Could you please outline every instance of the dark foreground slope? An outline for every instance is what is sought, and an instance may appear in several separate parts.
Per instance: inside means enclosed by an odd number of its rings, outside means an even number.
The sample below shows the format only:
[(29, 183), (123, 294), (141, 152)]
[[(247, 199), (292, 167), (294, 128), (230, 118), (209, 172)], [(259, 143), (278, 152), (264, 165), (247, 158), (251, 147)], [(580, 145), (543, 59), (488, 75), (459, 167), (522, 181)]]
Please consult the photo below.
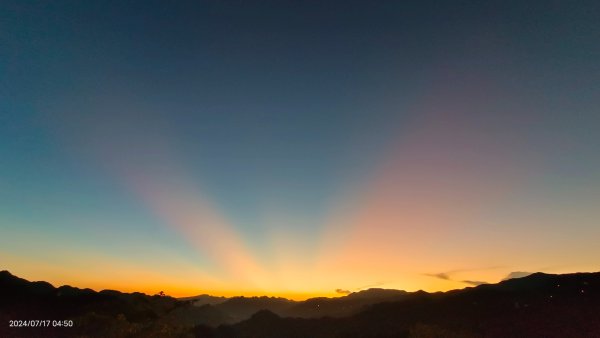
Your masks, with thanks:
[[(88, 289), (80, 289), (68, 286), (56, 288), (45, 282), (32, 282), (16, 277), (5, 271), (0, 271), (0, 337), (67, 337), (80, 336), (103, 337), (178, 337), (189, 333), (191, 328), (197, 325), (214, 325), (229, 321), (218, 310), (210, 306), (197, 307), (186, 301), (179, 301), (169, 296), (150, 296), (140, 293), (129, 294), (110, 290), (98, 292)], [(50, 327), (9, 327), (10, 320), (51, 320)], [(62, 320), (73, 320), (73, 327), (54, 326), (52, 321)]]
[[(285, 299), (257, 298), (237, 298), (221, 308), (212, 305), (194, 306), (192, 300), (181, 301), (170, 297), (150, 296), (139, 293), (127, 294), (114, 291), (96, 291), (65, 286), (56, 288), (46, 282), (30, 282), (3, 271), (0, 276), (0, 337), (283, 337), (538, 337), (600, 337), (600, 273), (584, 273), (560, 275), (535, 274), (523, 278), (443, 293), (437, 293), (373, 290), (335, 299), (317, 298), (302, 302), (289, 302)], [(18, 319), (73, 320), (73, 327), (9, 328), (8, 321)], [(253, 311), (262, 307), (278, 310), (279, 315), (267, 310), (260, 310), (248, 319), (235, 324), (219, 325), (233, 322), (233, 318), (223, 311), (229, 307), (237, 311)], [(342, 313), (353, 313), (341, 317)]]
[(486, 285), (443, 293), (430, 294), (423, 292), (416, 292), (408, 295), (401, 301), (379, 303), (356, 315), (344, 318), (298, 319), (282, 318), (272, 313), (264, 311), (257, 313), (249, 320), (230, 326), (222, 326), (213, 332), (215, 337), (600, 337), (600, 273), (585, 273), (562, 275), (550, 275), (538, 273), (527, 277), (505, 281), (498, 284)]

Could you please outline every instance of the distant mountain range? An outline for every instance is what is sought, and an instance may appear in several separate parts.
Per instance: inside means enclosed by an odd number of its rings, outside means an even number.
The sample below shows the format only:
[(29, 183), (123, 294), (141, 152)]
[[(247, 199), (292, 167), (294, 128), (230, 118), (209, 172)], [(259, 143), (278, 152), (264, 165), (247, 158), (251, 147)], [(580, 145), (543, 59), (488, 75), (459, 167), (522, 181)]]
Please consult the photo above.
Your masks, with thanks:
[(268, 310), (279, 316), (299, 318), (340, 317), (351, 315), (360, 311), (366, 306), (384, 301), (393, 301), (400, 300), (410, 293), (404, 291), (388, 289), (377, 289), (374, 288), (353, 293), (342, 297), (332, 298), (321, 297), (313, 298), (303, 301), (295, 301), (283, 298), (271, 297), (236, 297), (228, 298), (203, 295), (196, 297), (191, 297), (183, 298), (183, 300), (192, 301), (195, 306), (211, 305), (225, 314), (233, 321), (239, 321), (247, 319), (260, 310)]
[[(584, 273), (557, 275), (536, 273), (526, 277), (447, 292), (429, 293), (423, 291), (411, 292), (382, 289), (370, 289), (335, 298), (314, 298), (304, 301), (294, 301), (283, 298), (267, 297), (217, 297), (206, 295), (177, 299), (166, 296), (151, 296), (139, 293), (124, 293), (108, 290), (98, 292), (66, 286), (56, 288), (46, 282), (30, 282), (12, 275), (7, 271), (0, 271), (0, 319), (4, 324), (0, 326), (0, 337), (241, 337), (541, 337), (600, 337), (600, 273)], [(23, 326), (23, 322), (15, 322), (21, 327), (9, 327), (11, 320), (51, 320), (49, 327)], [(54, 326), (52, 321), (73, 320), (73, 327)]]

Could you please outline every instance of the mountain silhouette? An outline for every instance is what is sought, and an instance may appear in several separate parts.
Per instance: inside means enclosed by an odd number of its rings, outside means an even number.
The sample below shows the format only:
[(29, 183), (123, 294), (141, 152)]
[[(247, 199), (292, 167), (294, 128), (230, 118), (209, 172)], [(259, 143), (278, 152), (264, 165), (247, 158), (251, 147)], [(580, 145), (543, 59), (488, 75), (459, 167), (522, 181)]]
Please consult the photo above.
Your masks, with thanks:
[(409, 293), (405, 291), (373, 288), (349, 294), (345, 296), (334, 298), (319, 297), (301, 301), (295, 301), (279, 297), (235, 297), (229, 298), (204, 295), (193, 297), (180, 298), (180, 300), (192, 301), (195, 306), (211, 305), (229, 317), (228, 322), (246, 320), (258, 311), (267, 310), (281, 317), (314, 318), (327, 317), (341, 317), (350, 315), (358, 312), (366, 306), (383, 301), (399, 300)]
[(536, 273), (527, 277), (446, 292), (432, 293), (421, 291), (406, 294), (402, 300), (377, 303), (354, 315), (341, 318), (331, 318), (309, 319), (272, 317), (269, 321), (253, 317), (240, 323), (218, 328), (215, 332), (215, 337), (600, 337), (600, 273), (583, 273), (559, 275)]
[(349, 294), (343, 297), (333, 298), (320, 297), (318, 298), (313, 298), (298, 303), (279, 314), (286, 317), (312, 318), (329, 317), (341, 317), (350, 315), (358, 312), (368, 305), (374, 304), (383, 301), (389, 301), (400, 300), (408, 294), (406, 291), (386, 289), (369, 289)]
[(228, 300), (229, 298), (221, 296), (212, 296), (207, 294), (203, 294), (201, 295), (190, 297), (186, 297), (178, 298), (179, 300), (183, 300), (192, 301), (194, 305), (200, 306), (205, 305), (214, 305), (222, 303)]
[(234, 321), (241, 321), (249, 318), (254, 314), (261, 310), (267, 310), (279, 314), (285, 313), (295, 302), (284, 298), (276, 297), (234, 297), (214, 306), (216, 308), (232, 317)]
[(7, 271), (0, 271), (0, 319), (5, 323), (17, 319), (73, 320), (72, 328), (50, 327), (17, 327), (0, 326), (0, 337), (248, 337), (506, 337), (600, 337), (600, 273), (581, 273), (558, 275), (535, 273), (526, 277), (445, 292), (428, 293), (423, 291), (411, 292), (381, 289), (370, 289), (335, 298), (322, 297), (299, 301), (273, 297), (237, 297), (227, 298), (204, 295), (203, 299), (215, 303), (202, 305), (197, 297), (178, 299), (167, 296), (126, 293), (110, 290), (96, 291), (68, 286), (55, 287), (46, 282), (33, 282), (14, 276)]
[[(123, 293), (112, 290), (105, 290), (98, 292), (88, 289), (80, 289), (69, 286), (54, 287), (46, 282), (33, 282), (14, 276), (7, 271), (0, 271), (0, 319), (4, 324), (0, 326), (0, 337), (68, 337), (72, 336), (109, 337), (160, 337), (172, 334), (184, 334), (192, 327), (200, 325), (210, 325), (214, 326), (231, 321), (229, 318), (216, 309), (209, 306), (198, 307), (187, 301), (182, 301), (166, 296), (151, 296), (140, 293)], [(74, 322), (73, 327), (8, 327), (9, 320), (25, 320), (34, 319), (55, 321), (68, 319)]]

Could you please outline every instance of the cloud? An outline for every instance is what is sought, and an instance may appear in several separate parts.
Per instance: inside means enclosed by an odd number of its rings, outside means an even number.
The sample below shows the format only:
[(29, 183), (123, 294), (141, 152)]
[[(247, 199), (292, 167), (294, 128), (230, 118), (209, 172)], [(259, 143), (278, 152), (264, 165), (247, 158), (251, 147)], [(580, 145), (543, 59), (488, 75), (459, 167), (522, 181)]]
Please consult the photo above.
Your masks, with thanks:
[(484, 284), (488, 284), (487, 282), (481, 281), (467, 280), (463, 280), (460, 282), (468, 284), (475, 286), (481, 285)]
[(528, 276), (532, 274), (531, 272), (516, 271), (508, 274), (503, 280), (506, 280), (516, 278), (520, 278)]
[(448, 281), (456, 281), (467, 284), (476, 286), (479, 285), (483, 284), (487, 284), (488, 283), (483, 281), (469, 280), (461, 280), (459, 281), (454, 279), (450, 276), (452, 273), (464, 271), (471, 271), (469, 270), (455, 270), (455, 271), (439, 273), (431, 274), (423, 274), (423, 275)]
[(334, 291), (339, 294), (347, 295), (351, 293), (351, 291), (343, 289), (341, 289), (339, 288)]
[(423, 274), (426, 276), (432, 277), (444, 280), (451, 280), (450, 275), (449, 277), (448, 273), (438, 273), (436, 274)]

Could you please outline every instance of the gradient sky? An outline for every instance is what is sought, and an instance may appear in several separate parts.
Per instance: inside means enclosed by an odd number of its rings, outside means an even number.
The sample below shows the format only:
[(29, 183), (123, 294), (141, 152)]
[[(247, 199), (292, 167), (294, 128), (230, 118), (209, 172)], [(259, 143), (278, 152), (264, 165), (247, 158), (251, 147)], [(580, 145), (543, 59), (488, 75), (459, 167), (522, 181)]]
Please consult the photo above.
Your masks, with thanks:
[(600, 271), (600, 6), (597, 1), (363, 1), (174, 1), (18, 1), (0, 3), (0, 267), (28, 279), (85, 287), (154, 293), (161, 291), (178, 296), (206, 293), (221, 295), (280, 295), (299, 299), (317, 295), (335, 296), (337, 288), (352, 291), (373, 287), (436, 291), (465, 287), (477, 282), (497, 282), (514, 271)]

